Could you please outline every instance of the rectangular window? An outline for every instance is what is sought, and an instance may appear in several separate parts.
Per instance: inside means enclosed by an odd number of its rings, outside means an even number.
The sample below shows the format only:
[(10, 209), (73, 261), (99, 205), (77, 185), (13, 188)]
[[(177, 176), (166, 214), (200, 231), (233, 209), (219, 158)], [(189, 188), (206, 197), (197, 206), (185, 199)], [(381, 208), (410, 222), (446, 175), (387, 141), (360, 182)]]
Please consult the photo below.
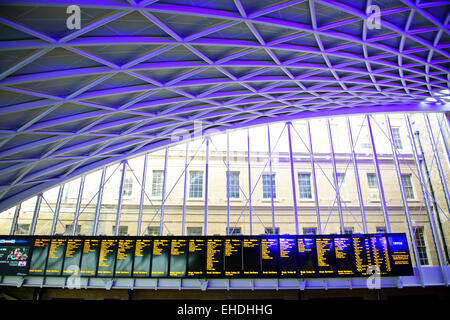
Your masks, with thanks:
[[(360, 144), (362, 149), (371, 149), (370, 136), (368, 131), (365, 135), (361, 135)], [(365, 125), (365, 130), (369, 130), (368, 129)]]
[[(73, 226), (72, 224), (68, 224), (66, 225), (65, 226), (65, 230), (64, 234), (69, 235), (71, 235), (72, 234)], [(82, 227), (81, 225), (77, 225), (76, 234), (76, 235), (80, 235), (81, 233), (81, 227)]]
[(159, 235), (160, 227), (153, 226), (149, 227), (151, 226), (147, 227), (147, 235), (152, 236), (157, 236)]
[(300, 199), (312, 199), (311, 184), (311, 174), (309, 173), (299, 173), (298, 176), (299, 193)]
[(418, 253), (421, 266), (422, 265), (429, 265), (429, 261), (426, 244), (424, 236), (424, 228), (422, 227), (416, 227), (415, 234), (415, 239)]
[[(128, 226), (119, 226), (118, 235), (121, 236), (127, 236), (128, 234)], [(115, 233), (116, 228), (115, 224), (112, 228), (112, 231), (114, 235)]]
[(367, 175), (369, 190), (369, 194), (370, 200), (374, 200), (375, 201), (379, 200), (379, 199), (378, 180), (376, 174), (370, 173), (367, 174)]
[(386, 227), (376, 227), (376, 233), (386, 233)]
[(402, 174), (402, 180), (404, 187), (407, 200), (408, 199), (415, 199), (414, 191), (411, 179), (411, 174)]
[(30, 224), (17, 224), (16, 230), (15, 231), (15, 235), (24, 235), (28, 234), (30, 226)]
[(265, 227), (265, 234), (268, 235), (278, 235), (280, 234), (280, 230), (279, 227), (275, 227), (275, 232), (273, 232), (273, 228), (271, 227)]
[(345, 227), (344, 230), (344, 234), (350, 234), (350, 235), (354, 233), (354, 228), (352, 227)]
[(394, 145), (398, 150), (402, 149), (402, 143), (400, 134), (400, 130), (397, 126), (397, 128), (392, 128), (393, 139)]
[(378, 189), (378, 182), (376, 174), (370, 173), (368, 173), (367, 176), (369, 188), (374, 188)]
[(133, 183), (133, 178), (126, 178), (124, 179), (122, 195), (126, 197), (130, 197), (132, 195)]
[(152, 194), (151, 192), (152, 197), (160, 197), (162, 196), (163, 182), (163, 176), (164, 172), (161, 170), (155, 170), (153, 171), (152, 184)]
[(239, 227), (231, 227), (228, 229), (227, 227), (227, 234), (230, 235), (240, 235), (241, 233), (241, 228)]
[(238, 199), (240, 198), (240, 194), (239, 179), (240, 173), (238, 172), (229, 172), (229, 194), (228, 194), (230, 199)]
[(189, 193), (189, 197), (192, 198), (202, 198), (203, 196), (203, 172), (201, 171), (192, 171), (190, 172)]
[(198, 235), (202, 235), (202, 227), (187, 227), (187, 235), (195, 236)]
[(314, 227), (304, 227), (303, 230), (303, 234), (306, 235), (315, 235), (316, 233), (316, 228)]
[[(263, 189), (263, 199), (271, 199), (272, 197), (271, 179), (271, 175), (269, 174), (264, 174), (262, 175)], [(275, 174), (272, 174), (272, 179), (273, 195), (274, 200), (276, 197), (276, 189)]]

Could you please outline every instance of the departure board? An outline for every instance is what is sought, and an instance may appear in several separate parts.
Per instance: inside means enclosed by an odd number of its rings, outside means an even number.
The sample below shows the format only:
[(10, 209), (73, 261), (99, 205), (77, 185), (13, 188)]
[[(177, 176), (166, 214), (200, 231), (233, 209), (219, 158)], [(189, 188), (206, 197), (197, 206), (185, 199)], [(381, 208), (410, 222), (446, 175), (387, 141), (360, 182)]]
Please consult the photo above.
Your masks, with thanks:
[(143, 239), (137, 239), (135, 243), (134, 263), (133, 270), (133, 277), (150, 277), (150, 269), (152, 253), (152, 240), (145, 238)]
[(171, 240), (170, 255), (170, 266), (169, 277), (186, 277), (187, 263), (188, 240), (185, 238), (176, 239), (178, 238), (174, 238)]
[(188, 277), (201, 277), (205, 276), (205, 268), (206, 246), (206, 238), (195, 238), (193, 239), (189, 239), (188, 265)]
[(330, 277), (335, 275), (335, 267), (334, 269), (335, 261), (335, 256), (333, 242), (333, 236), (316, 236), (316, 244), (317, 266), (317, 272), (319, 276), (323, 276)]
[(242, 240), (239, 236), (238, 238), (226, 238), (224, 241), (224, 277), (240, 277), (242, 272)]
[(116, 261), (115, 274), (116, 277), (132, 277), (133, 260), (134, 256), (135, 240), (133, 239), (119, 239), (118, 241)]
[(92, 277), (96, 275), (97, 268), (99, 256), (100, 243), (100, 239), (92, 238), (86, 238), (83, 245), (83, 250), (80, 271), (80, 276), (90, 276)]
[(373, 265), (372, 261), (372, 257), (370, 247), (370, 241), (368, 235), (353, 235), (352, 237), (355, 260), (356, 271), (358, 275), (363, 276), (369, 275), (368, 270), (369, 266)]
[(170, 248), (170, 239), (166, 238), (157, 238), (153, 240), (152, 260), (151, 273), (151, 277), (167, 277), (168, 275), (169, 262)]
[(391, 275), (413, 275), (413, 270), (411, 262), (411, 259), (408, 247), (408, 242), (405, 234), (389, 234), (387, 235), (390, 254), (391, 264)]
[(40, 238), (35, 238), (33, 248), (29, 272), (32, 275), (45, 275), (45, 270), (51, 239), (49, 238), (42, 238), (38, 237)]
[(242, 269), (243, 267), (242, 275), (246, 277), (255, 277), (260, 276), (261, 268), (261, 248), (260, 237), (243, 237), (242, 242)]
[(223, 275), (223, 269), (224, 265), (223, 256), (224, 239), (220, 238), (207, 238), (206, 259), (205, 263), (206, 265), (206, 275), (208, 276), (219, 277)]
[(349, 236), (334, 236), (334, 241), (335, 261), (336, 271), (338, 276), (353, 276), (356, 274), (356, 270), (354, 260), (354, 256), (352, 244), (352, 238)]
[(378, 234), (288, 235), (228, 236), (148, 236), (144, 237), (70, 236), (0, 236), (0, 276), (70, 276), (74, 274), (86, 277), (121, 278), (226, 278), (230, 279), (249, 278), (335, 278), (368, 277), (377, 269), (383, 277), (406, 276), (414, 274), (406, 235), (402, 233)]
[(80, 269), (80, 265), (84, 240), (81, 238), (68, 238), (65, 252), (63, 270), (63, 275), (70, 275), (78, 273)]
[(27, 275), (29, 272), (31, 252), (33, 241), (33, 239), (29, 238), (17, 238), (9, 237), (7, 238), (0, 238), (0, 275), (20, 276)]
[(304, 277), (312, 277), (316, 276), (317, 265), (316, 260), (317, 262), (316, 254), (315, 237), (299, 236), (297, 240), (298, 251), (299, 257), (299, 276)]
[(116, 260), (117, 252), (117, 245), (118, 239), (108, 239), (106, 238), (101, 240), (101, 243), (98, 264), (97, 275), (100, 277), (112, 277), (114, 274), (114, 268)]
[(50, 275), (60, 276), (62, 272), (65, 252), (67, 240), (66, 238), (52, 238), (51, 241), (48, 256), (45, 274)]
[(385, 275), (391, 273), (391, 263), (389, 257), (388, 245), (386, 236), (382, 234), (378, 234), (376, 235), (371, 235), (369, 239), (370, 239), (371, 250), (372, 256), (372, 260), (373, 264), (377, 266), (381, 275)]
[(280, 246), (279, 253), (280, 251), (279, 266), (280, 276), (287, 276), (294, 277), (299, 275), (299, 266), (297, 242), (297, 237), (293, 236), (279, 236), (279, 248)]
[(274, 277), (278, 276), (279, 249), (278, 238), (277, 236), (268, 236), (261, 238), (261, 274), (265, 276), (270, 276)]

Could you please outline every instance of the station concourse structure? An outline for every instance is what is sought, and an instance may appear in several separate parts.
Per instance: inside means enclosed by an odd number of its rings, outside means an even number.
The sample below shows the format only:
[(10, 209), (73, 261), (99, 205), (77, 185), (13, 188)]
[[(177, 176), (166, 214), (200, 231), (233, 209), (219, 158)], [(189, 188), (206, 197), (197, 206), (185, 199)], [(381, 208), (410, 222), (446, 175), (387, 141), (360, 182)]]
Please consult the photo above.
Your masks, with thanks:
[(67, 290), (67, 277), (0, 276), (0, 298), (107, 298), (134, 299), (183, 298), (260, 298), (311, 299), (352, 297), (359, 299), (388, 299), (399, 296), (445, 296), (450, 280), (449, 254), (450, 238), (450, 33), (450, 6), (448, 2), (417, 0), (210, 0), (129, 0), (67, 1), (2, 1), (0, 5), (0, 236), (118, 236), (122, 237), (165, 236), (345, 235), (389, 233), (406, 233), (414, 275), (381, 278), (379, 290), (370, 290), (364, 278), (182, 279), (82, 278), (81, 290)]

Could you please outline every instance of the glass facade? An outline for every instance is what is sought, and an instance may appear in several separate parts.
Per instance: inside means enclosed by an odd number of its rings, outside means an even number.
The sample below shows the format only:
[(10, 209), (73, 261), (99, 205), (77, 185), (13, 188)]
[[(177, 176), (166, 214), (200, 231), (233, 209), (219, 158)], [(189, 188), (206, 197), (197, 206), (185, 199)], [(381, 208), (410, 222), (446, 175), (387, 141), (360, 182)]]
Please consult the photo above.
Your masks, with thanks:
[[(450, 171), (446, 145), (450, 143), (446, 118), (441, 114), (429, 114), (443, 170), (444, 176), (439, 175), (423, 114), (409, 114), (412, 132), (420, 132), (411, 139), (405, 114), (390, 114), (391, 132), (385, 114), (375, 114), (369, 116), (357, 115), (349, 117), (321, 118), (258, 126), (247, 130), (235, 130), (211, 135), (208, 149), (203, 137), (155, 151), (102, 168), (37, 195), (0, 214), (0, 234), (18, 234), (145, 235), (306, 234), (405, 232), (409, 237), (411, 249), (414, 242), (420, 263), (424, 265), (437, 265), (439, 260), (438, 246), (445, 260), (450, 230), (449, 215), (443, 183), (447, 183)], [(373, 151), (375, 149), (378, 162), (375, 167)], [(438, 243), (433, 234), (433, 230), (442, 240)], [(396, 167), (393, 149), (399, 162)], [(372, 134), (367, 122), (370, 116)], [(409, 223), (415, 232), (411, 237)], [(33, 227), (33, 216), (38, 219)], [(436, 218), (430, 221), (430, 214)]]

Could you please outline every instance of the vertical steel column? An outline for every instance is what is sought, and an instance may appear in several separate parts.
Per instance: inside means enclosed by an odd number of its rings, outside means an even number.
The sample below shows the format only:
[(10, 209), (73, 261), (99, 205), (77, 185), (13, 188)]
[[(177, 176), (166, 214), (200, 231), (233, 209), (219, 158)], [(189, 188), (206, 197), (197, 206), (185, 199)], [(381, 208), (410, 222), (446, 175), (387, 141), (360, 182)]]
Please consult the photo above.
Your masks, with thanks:
[(295, 183), (295, 178), (294, 163), (292, 149), (291, 127), (292, 124), (293, 123), (289, 122), (286, 123), (288, 131), (289, 152), (290, 158), (291, 174), (291, 178), (293, 197), (293, 203), (295, 223), (295, 230), (297, 235), (300, 234), (299, 231), (298, 215), (297, 206), (296, 190)]
[(61, 203), (64, 189), (64, 184), (61, 184), (58, 193), (55, 208), (54, 215), (50, 231), (50, 235), (54, 235), (56, 231), (56, 227), (59, 216)]
[(328, 117), (327, 122), (328, 135), (330, 147), (330, 151), (332, 162), (334, 180), (335, 184), (335, 188), (338, 206), (338, 210), (340, 223), (340, 230), (341, 234), (345, 234), (345, 229), (343, 216), (341, 200), (340, 193), (340, 187), (337, 173), (336, 162), (333, 143), (331, 128), (330, 121)]
[(414, 137), (409, 117), (406, 113), (405, 115), (405, 120), (408, 131), (414, 158), (418, 174), (420, 184), (421, 184), (423, 194), (427, 210), (435, 246), (442, 275), (444, 282), (447, 283), (446, 272), (445, 273), (444, 261), (441, 248), (440, 240), (436, 229), (436, 225), (428, 196), (428, 192), (426, 186), (423, 174), (419, 160), (419, 155), (415, 144)]
[(164, 218), (165, 202), (166, 187), (167, 181), (167, 172), (168, 152), (168, 147), (166, 147), (165, 150), (164, 170), (163, 175), (163, 182), (162, 195), (160, 213), (160, 230), (159, 235), (163, 235)]
[(185, 160), (184, 178), (183, 193), (183, 200), (182, 219), (182, 230), (181, 235), (184, 236), (186, 227), (185, 228), (186, 220), (186, 202), (187, 184), (188, 164), (189, 146), (189, 142), (187, 141), (186, 143)]
[(363, 226), (363, 231), (364, 233), (368, 233), (367, 223), (363, 198), (360, 182), (359, 172), (357, 163), (357, 159), (355, 151), (355, 146), (353, 140), (350, 119), (349, 121), (349, 117), (346, 118), (350, 146), (351, 150), (351, 155), (353, 164), (356, 183), (357, 190), (361, 213)]
[(204, 217), (204, 234), (206, 237), (207, 233), (208, 207), (208, 194), (209, 174), (209, 148), (210, 136), (206, 137), (206, 149), (205, 176), (205, 196)]
[(97, 196), (97, 200), (95, 213), (92, 231), (92, 235), (95, 236), (98, 234), (98, 227), (100, 214), (102, 201), (104, 187), (106, 174), (106, 167), (103, 167), (101, 176), (100, 183)]
[(41, 205), (42, 201), (42, 197), (43, 197), (42, 193), (40, 194), (38, 194), (37, 197), (34, 211), (30, 227), (29, 234), (29, 235), (33, 235), (35, 234), (37, 222)]
[(122, 163), (122, 172), (119, 190), (119, 194), (117, 208), (116, 219), (115, 223), (114, 236), (118, 236), (119, 234), (120, 221), (123, 197), (123, 190), (126, 168), (127, 161), (125, 159)]
[(76, 206), (75, 210), (74, 219), (72, 225), (72, 230), (71, 234), (74, 235), (76, 235), (77, 228), (79, 215), (82, 199), (83, 190), (84, 190), (85, 177), (84, 175), (81, 177), (79, 189)]
[(373, 160), (376, 171), (377, 178), (378, 182), (378, 188), (380, 196), (385, 223), (386, 228), (386, 232), (390, 234), (391, 230), (388, 213), (385, 197), (384, 192), (379, 165), (378, 158), (375, 145), (372, 128), (371, 126), (370, 115), (366, 115), (368, 126), (372, 152)]
[(320, 211), (320, 207), (319, 203), (317, 185), (317, 181), (315, 168), (314, 149), (313, 151), (312, 137), (310, 125), (310, 121), (307, 121), (307, 125), (309, 144), (310, 157), (312, 173), (314, 191), (314, 195), (316, 207), (317, 222), (318, 228), (318, 234), (322, 234), (321, 224)]
[(270, 129), (268, 124), (267, 127), (268, 142), (269, 160), (269, 169), (271, 188), (271, 199), (272, 219), (272, 234), (275, 234), (276, 227), (275, 220), (274, 198), (273, 181), (273, 177), (272, 158), (271, 142), (270, 133)]
[(386, 113), (385, 117), (393, 155), (393, 158), (396, 170), (397, 176), (402, 198), (403, 205), (407, 223), (408, 231), (411, 239), (411, 243), (418, 272), (419, 280), (423, 285), (422, 271), (416, 242), (415, 241), (415, 237), (414, 230), (412, 225), (412, 221), (405, 189), (398, 157), (397, 155), (396, 148), (394, 141), (394, 138), (390, 121), (389, 117)]
[(229, 234), (230, 226), (230, 180), (230, 172), (229, 145), (229, 134), (227, 131), (227, 153), (226, 157), (227, 173), (227, 181), (226, 179), (227, 187), (227, 223), (226, 232), (227, 236)]
[(450, 203), (449, 201), (450, 197), (448, 188), (445, 180), (445, 176), (437, 147), (431, 125), (428, 115), (425, 113), (423, 114), (426, 125), (428, 133), (435, 157), (441, 183), (444, 191), (444, 195), (446, 202), (448, 210), (450, 211)]
[(148, 153), (145, 153), (144, 157), (143, 170), (143, 174), (141, 184), (140, 200), (139, 205), (138, 217), (137, 232), (137, 236), (140, 236), (141, 234), (142, 219), (144, 202), (145, 198), (145, 189), (146, 183), (147, 169), (148, 157)]
[(21, 207), (21, 203), (20, 203), (16, 206), (15, 211), (13, 218), (12, 225), (11, 223), (10, 235), (14, 235), (16, 231), (17, 227), (17, 224)]
[(248, 170), (248, 174), (249, 194), (249, 217), (250, 235), (252, 235), (252, 191), (251, 172), (251, 163), (250, 144), (250, 140), (249, 129), (247, 129), (247, 148)]

